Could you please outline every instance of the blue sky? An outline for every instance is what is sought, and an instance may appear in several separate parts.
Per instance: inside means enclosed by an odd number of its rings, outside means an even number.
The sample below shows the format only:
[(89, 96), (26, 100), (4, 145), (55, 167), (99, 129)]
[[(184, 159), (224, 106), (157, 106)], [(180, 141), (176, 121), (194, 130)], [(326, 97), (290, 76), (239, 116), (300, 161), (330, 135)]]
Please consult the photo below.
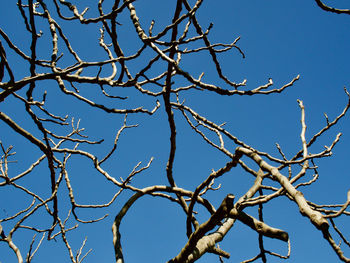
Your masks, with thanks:
[[(301, 149), (300, 132), (300, 111), (296, 99), (301, 99), (306, 107), (307, 140), (325, 125), (324, 112), (331, 120), (343, 110), (348, 100), (343, 88), (350, 88), (350, 16), (327, 13), (318, 8), (313, 1), (248, 0), (244, 1), (205, 1), (197, 15), (203, 27), (215, 24), (208, 37), (212, 42), (229, 43), (239, 36), (238, 45), (246, 55), (245, 59), (234, 49), (218, 56), (225, 75), (237, 82), (247, 79), (247, 90), (266, 84), (269, 78), (273, 79), (274, 87), (281, 87), (300, 74), (300, 79), (282, 94), (224, 97), (212, 93), (195, 91), (182, 92), (180, 98), (197, 112), (218, 123), (227, 122), (226, 129), (249, 145), (278, 157), (275, 142), (280, 144), (287, 157), (291, 157)], [(185, 216), (179, 206), (162, 199), (143, 197), (129, 211), (121, 225), (123, 250), (126, 262), (164, 262), (177, 254), (186, 242)], [(117, 153), (104, 167), (114, 178), (125, 177), (140, 160), (144, 166), (154, 156), (152, 166), (133, 180), (133, 184), (138, 187), (167, 184), (165, 170), (169, 147), (169, 129), (163, 105), (154, 116), (138, 114), (128, 116), (128, 124), (139, 124), (140, 127), (127, 129), (121, 136)], [(322, 151), (324, 145), (330, 145), (338, 132), (343, 132), (340, 143), (336, 146), (332, 157), (316, 161), (320, 177), (314, 185), (303, 188), (306, 199), (321, 204), (344, 203), (350, 186), (349, 171), (350, 120), (347, 115), (337, 126), (326, 133), (309, 151), (313, 153)], [(338, 262), (338, 258), (317, 230), (299, 212), (297, 206), (284, 197), (267, 204), (264, 209), (265, 220), (270, 225), (289, 232), (292, 244), (292, 255), (286, 262)], [(108, 114), (89, 107), (71, 97), (63, 96), (53, 81), (38, 82), (35, 94), (38, 98), (47, 89), (47, 105), (53, 113), (81, 119), (81, 125), (91, 140), (106, 139), (102, 144), (92, 149), (83, 145), (82, 149), (90, 150), (100, 158), (111, 148), (116, 133), (123, 123), (124, 116)], [(174, 167), (174, 177), (178, 186), (192, 190), (214, 170), (223, 167), (228, 160), (226, 156), (205, 144), (202, 139), (189, 128), (180, 112), (175, 112), (177, 127), (177, 150)], [(88, 237), (85, 250), (93, 249), (84, 262), (114, 262), (111, 228), (114, 217), (131, 194), (125, 191), (110, 208), (103, 210), (85, 209), (78, 212), (83, 219), (96, 218), (108, 213), (109, 217), (94, 225), (79, 224), (79, 228), (68, 234), (74, 252), (78, 249), (84, 238)], [(78, 203), (107, 203), (117, 190), (97, 173), (89, 160), (74, 155), (67, 166)], [(93, 61), (106, 57), (98, 42), (100, 24), (83, 28), (78, 22), (66, 23), (61, 26), (71, 40), (72, 45), (83, 59)], [(238, 222), (219, 246), (230, 253), (232, 257), (224, 262), (238, 262), (255, 256), (258, 252), (257, 234)], [(38, 150), (0, 121), (0, 139), (6, 146), (13, 145), (17, 154), (12, 158), (18, 162), (10, 166), (11, 175), (15, 175), (24, 170), (42, 154)], [(17, 46), (29, 54), (29, 36), (14, 1), (0, 9), (0, 28), (5, 31)], [(151, 20), (155, 20), (155, 32), (171, 20), (174, 1), (135, 1), (135, 7), (142, 26), (147, 29)], [(130, 97), (127, 101), (101, 99), (98, 95), (99, 89), (91, 85), (77, 85), (83, 94), (116, 108), (144, 106), (149, 109), (154, 107), (156, 99), (139, 94), (132, 88), (110, 90), (114, 95)], [(207, 197), (218, 207), (225, 195), (230, 192), (239, 197), (250, 187), (254, 179), (238, 167), (215, 183), (222, 185), (221, 190), (209, 193)], [(5, 218), (28, 206), (32, 200), (15, 188), (0, 186), (0, 219)], [(222, 85), (207, 54), (203, 52), (192, 57), (183, 55), (181, 66), (195, 76), (205, 71), (204, 82)], [(0, 109), (39, 138), (40, 134), (34, 127), (21, 102), (12, 96), (0, 103)], [(56, 242), (44, 242), (32, 262), (68, 262), (69, 257), (58, 237)], [(17, 182), (46, 197), (49, 183), (46, 164), (42, 164), (29, 176)], [(128, 13), (120, 14), (120, 44), (127, 55), (132, 54), (140, 45), (128, 20)], [(44, 20), (37, 20), (37, 28), (43, 28), (44, 34), (38, 45), (38, 53), (42, 58), (50, 59), (50, 35)], [(12, 53), (7, 53), (17, 80), (30, 75), (28, 66)], [(22, 250), (25, 257), (33, 232), (22, 230), (14, 235), (14, 241)], [(13, 253), (3, 241), (0, 245), (0, 263), (17, 262)], [(25, 224), (44, 228), (50, 218), (39, 212)], [(264, 238), (267, 249), (285, 254), (287, 249), (284, 243)], [(60, 212), (63, 218), (70, 208), (66, 190), (63, 186), (59, 193), (62, 197)], [(143, 66), (150, 53), (128, 66), (133, 73)], [(343, 233), (349, 237), (350, 227), (345, 218), (338, 220)], [(208, 214), (197, 205), (200, 223), (208, 219)], [(197, 262), (218, 262), (217, 256), (207, 255)], [(187, 84), (181, 79), (175, 79), (174, 88)], [(13, 222), (2, 222), (5, 232), (13, 226)], [(96, 7), (91, 7), (86, 16), (96, 16)], [(96, 2), (90, 0), (78, 5), (80, 9)], [(228, 141), (226, 147), (233, 152), (236, 145)], [(72, 61), (64, 56), (61, 63), (66, 66)], [(153, 72), (160, 71), (166, 64), (161, 62)], [(281, 262), (279, 258), (269, 257), (267, 262)], [(247, 209), (248, 213), (257, 216), (257, 209)], [(339, 8), (345, 8), (346, 1), (339, 1)], [(59, 127), (58, 131), (64, 133), (69, 129)], [(111, 0), (104, 4), (107, 11)], [(49, 129), (55, 126), (47, 124)], [(19, 94), (26, 94), (24, 89)]]

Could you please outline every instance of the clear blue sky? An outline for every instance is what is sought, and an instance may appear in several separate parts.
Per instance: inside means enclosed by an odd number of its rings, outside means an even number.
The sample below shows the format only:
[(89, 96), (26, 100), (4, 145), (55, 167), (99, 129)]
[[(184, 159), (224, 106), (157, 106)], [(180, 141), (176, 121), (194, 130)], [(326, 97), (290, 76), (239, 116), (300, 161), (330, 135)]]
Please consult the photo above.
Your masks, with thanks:
[[(183, 92), (180, 99), (186, 99), (186, 104), (216, 123), (227, 122), (226, 129), (248, 144), (260, 150), (278, 156), (275, 143), (279, 143), (288, 157), (292, 156), (301, 148), (300, 135), (300, 111), (296, 99), (302, 99), (306, 108), (307, 140), (325, 125), (324, 112), (331, 120), (341, 112), (348, 102), (343, 87), (350, 87), (350, 16), (333, 14), (323, 11), (312, 1), (289, 1), (267, 0), (227, 1), (205, 1), (198, 13), (198, 18), (203, 27), (215, 24), (208, 38), (213, 42), (229, 43), (240, 36), (238, 45), (246, 55), (244, 59), (235, 49), (219, 56), (225, 75), (237, 82), (247, 79), (247, 89), (266, 84), (269, 78), (273, 79), (275, 88), (285, 85), (300, 73), (300, 80), (283, 93), (269, 96), (237, 97), (223, 97), (207, 92)], [(144, 196), (128, 213), (121, 226), (123, 250), (126, 262), (164, 262), (179, 253), (186, 240), (185, 217), (180, 207), (164, 200)], [(151, 167), (132, 181), (138, 187), (167, 184), (165, 170), (169, 147), (169, 130), (163, 105), (153, 117), (137, 114), (128, 117), (128, 124), (139, 124), (138, 128), (127, 129), (121, 136), (117, 154), (104, 166), (113, 177), (125, 177), (140, 160), (144, 166), (153, 155), (154, 159)], [(323, 145), (330, 145), (338, 132), (344, 133), (331, 158), (317, 161), (320, 178), (313, 186), (303, 189), (306, 199), (320, 204), (345, 202), (350, 185), (349, 159), (350, 131), (350, 121), (347, 115), (337, 126), (329, 131), (319, 142), (308, 150), (312, 153), (323, 151)], [(301, 216), (296, 205), (283, 198), (266, 206), (264, 212), (265, 219), (268, 224), (289, 232), (292, 244), (292, 255), (286, 262), (339, 262), (338, 258), (308, 219)], [(174, 169), (174, 177), (178, 186), (192, 190), (214, 169), (219, 169), (228, 161), (227, 157), (203, 143), (202, 139), (191, 131), (180, 113), (176, 112), (178, 143)], [(123, 116), (106, 114), (98, 110), (93, 110), (70, 97), (62, 96), (54, 82), (47, 81), (38, 84), (37, 97), (44, 89), (48, 91), (47, 102), (49, 109), (55, 113), (81, 119), (81, 125), (92, 140), (106, 139), (104, 143), (92, 151), (101, 158), (111, 146), (114, 136), (123, 123)], [(84, 219), (96, 218), (108, 213), (109, 217), (94, 225), (79, 224), (79, 229), (68, 234), (75, 252), (87, 235), (86, 250), (94, 249), (84, 262), (113, 262), (114, 257), (111, 228), (114, 217), (131, 194), (126, 192), (107, 210), (79, 210), (79, 215)], [(107, 203), (117, 189), (97, 174), (89, 160), (76, 156), (71, 159), (68, 169), (78, 203)], [(254, 256), (258, 253), (257, 234), (238, 222), (219, 246), (231, 254), (231, 258), (224, 261), (236, 263)], [(98, 45), (98, 26), (87, 28), (75, 23), (62, 23), (62, 28), (71, 39), (72, 46), (77, 50), (82, 58), (92, 62), (106, 55)], [(10, 166), (12, 176), (24, 170), (42, 154), (0, 121), (0, 139), (6, 146), (13, 145), (18, 163)], [(15, 44), (29, 54), (30, 39), (14, 1), (8, 1), (0, 10), (0, 28), (10, 36)], [(147, 29), (151, 19), (155, 20), (154, 32), (158, 31), (166, 20), (170, 22), (175, 1), (135, 1), (135, 7), (142, 26)], [(252, 183), (252, 177), (239, 169), (233, 169), (229, 174), (215, 183), (222, 183), (222, 190), (207, 195), (217, 207), (228, 192), (240, 197)], [(32, 202), (28, 197), (11, 187), (0, 187), (0, 218), (9, 217)], [(182, 67), (196, 76), (205, 71), (203, 80), (209, 83), (219, 83), (213, 65), (209, 63), (207, 54), (190, 57), (183, 56)], [(57, 263), (68, 262), (68, 256), (59, 237), (57, 242), (45, 242), (34, 258), (33, 263), (46, 262)], [(0, 103), (0, 110), (6, 113), (28, 130), (39, 136), (20, 101), (11, 97)], [(45, 163), (32, 174), (18, 183), (45, 196), (49, 179)], [(121, 108), (125, 105), (153, 107), (156, 99), (140, 95), (130, 88), (117, 92), (113, 95), (130, 96), (129, 101), (107, 101), (111, 107)], [(128, 55), (141, 45), (134, 41), (135, 33), (127, 21), (129, 14), (122, 14), (120, 18), (121, 46)], [(45, 32), (38, 46), (38, 53), (42, 58), (50, 59), (51, 45), (47, 24), (38, 21), (38, 28), (43, 27)], [(11, 54), (7, 54), (16, 76), (16, 80), (29, 75), (29, 66)], [(20, 231), (14, 237), (14, 241), (21, 249), (24, 257), (33, 233), (28, 231)], [(13, 253), (3, 241), (0, 245), (0, 263), (17, 262)], [(286, 254), (287, 249), (284, 243), (265, 238), (266, 249)], [(36, 224), (38, 228), (45, 228), (48, 217), (38, 213), (26, 225)], [(66, 190), (63, 186), (60, 193), (65, 199), (60, 208), (61, 217), (69, 210)], [(86, 96), (94, 98), (96, 91), (90, 86), (78, 86)], [(341, 226), (343, 233), (349, 237), (350, 225), (345, 217)], [(197, 262), (219, 262), (216, 256), (208, 255)], [(134, 73), (143, 64), (140, 59), (137, 64), (130, 64), (129, 69)], [(202, 214), (197, 217), (202, 223), (209, 215), (196, 206)], [(80, 9), (96, 2), (89, 0), (80, 5)], [(236, 146), (228, 141), (226, 147), (233, 152)], [(91, 7), (87, 15), (96, 15), (96, 7)], [(2, 222), (4, 230), (10, 229), (13, 224)], [(277, 258), (269, 257), (267, 262), (282, 262)], [(183, 80), (176, 80), (174, 87), (184, 85)], [(339, 7), (345, 7), (345, 1), (339, 1)], [(253, 215), (257, 215), (256, 210), (246, 210)], [(63, 58), (63, 64), (71, 62)], [(105, 1), (106, 8), (111, 1)]]

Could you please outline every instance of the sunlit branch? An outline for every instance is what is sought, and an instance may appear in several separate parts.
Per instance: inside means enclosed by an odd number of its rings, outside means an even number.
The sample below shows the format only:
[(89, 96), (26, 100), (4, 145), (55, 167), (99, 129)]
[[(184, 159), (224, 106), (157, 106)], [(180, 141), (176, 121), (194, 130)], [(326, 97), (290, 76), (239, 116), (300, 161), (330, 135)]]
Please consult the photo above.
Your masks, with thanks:
[[(169, 219), (168, 226), (179, 219), (187, 235), (185, 242), (170, 258), (169, 263), (185, 263), (194, 262), (208, 253), (218, 256), (220, 262), (231, 255), (220, 241), (230, 242), (228, 234), (232, 227), (242, 227), (254, 232), (258, 238), (256, 254), (246, 256), (242, 262), (268, 262), (270, 256), (279, 260), (289, 259), (291, 250), (290, 234), (267, 221), (271, 210), (265, 208), (274, 200), (282, 198), (299, 209), (295, 214), (307, 217), (320, 233), (341, 261), (350, 262), (344, 254), (350, 246), (341, 219), (349, 217), (350, 190), (342, 203), (332, 203), (332, 195), (327, 196), (327, 205), (307, 200), (303, 190), (312, 188), (323, 175), (320, 159), (331, 157), (343, 133), (329, 136), (326, 132), (340, 123), (350, 108), (350, 93), (345, 89), (347, 103), (343, 110), (333, 118), (325, 117), (325, 124), (314, 134), (307, 134), (306, 109), (302, 100), (298, 100), (301, 128), (295, 152), (290, 152), (290, 145), (276, 144), (276, 149), (265, 151), (256, 147), (243, 135), (245, 122), (240, 118), (251, 121), (256, 118), (271, 118), (248, 97), (244, 102), (256, 112), (241, 112), (239, 107), (232, 111), (194, 100), (211, 96), (234, 103), (245, 96), (270, 95), (285, 93), (299, 81), (300, 75), (280, 81), (266, 76), (252, 87), (245, 77), (236, 82), (232, 76), (241, 76), (234, 63), (228, 65), (232, 53), (241, 59), (246, 57), (244, 49), (239, 46), (240, 37), (225, 36), (228, 42), (221, 42), (213, 23), (204, 24), (202, 8), (206, 8), (205, 1), (176, 0), (164, 20), (157, 5), (148, 10), (146, 16), (141, 2), (133, 0), (95, 1), (94, 5), (83, 1), (59, 0), (17, 0), (18, 24), (12, 32), (7, 25), (0, 29), (0, 120), (1, 128), (0, 187), (10, 200), (18, 205), (8, 210), (6, 201), (3, 210), (6, 215), (0, 218), (0, 238), (19, 263), (34, 262), (39, 250), (47, 249), (46, 243), (55, 240), (65, 253), (66, 261), (77, 263), (88, 261), (91, 252), (84, 228), (92, 226), (94, 232), (112, 213), (112, 239), (116, 263), (122, 263), (129, 255), (122, 251), (122, 230), (128, 235), (143, 235), (130, 229), (121, 229), (121, 224), (128, 224), (127, 213), (132, 209), (137, 209), (137, 201), (147, 196), (148, 206), (152, 206), (152, 201), (161, 198), (167, 207), (171, 204), (183, 214)], [(104, 190), (102, 201), (94, 196), (90, 200), (82, 198), (85, 193), (82, 185), (95, 188), (94, 194)], [(338, 9), (315, 0), (318, 6), (327, 12), (349, 14), (349, 9)], [(265, 238), (274, 238), (289, 249), (282, 254)], [(263, 125), (256, 124), (253, 131), (260, 144), (259, 136)], [(321, 135), (328, 142), (323, 149), (314, 149), (321, 140)], [(286, 116), (273, 115), (273, 121), (281, 125)], [(96, 185), (84, 177), (87, 173), (93, 174)], [(218, 117), (230, 116), (218, 124), (212, 114)], [(280, 225), (291, 230), (292, 222), (286, 221)], [(207, 162), (210, 172), (203, 173), (202, 165)], [(199, 137), (200, 146), (192, 142), (193, 135)], [(217, 3), (219, 12), (227, 6)], [(94, 119), (95, 113), (99, 114), (99, 122)], [(157, 254), (151, 256), (157, 261)], [(243, 224), (235, 225), (236, 220)]]
[(339, 9), (331, 7), (326, 5), (320, 0), (315, 0), (315, 1), (320, 8), (326, 11), (335, 13), (340, 14), (350, 14), (350, 9)]

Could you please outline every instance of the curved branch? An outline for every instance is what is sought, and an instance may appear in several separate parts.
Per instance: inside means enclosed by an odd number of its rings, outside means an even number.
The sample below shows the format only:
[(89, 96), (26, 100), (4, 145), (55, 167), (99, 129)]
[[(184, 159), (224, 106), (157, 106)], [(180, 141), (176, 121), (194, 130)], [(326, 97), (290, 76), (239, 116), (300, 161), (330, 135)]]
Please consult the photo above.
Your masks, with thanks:
[(340, 14), (346, 14), (350, 15), (350, 9), (339, 9), (331, 7), (326, 5), (320, 0), (315, 0), (316, 4), (322, 9), (328, 12), (330, 12)]

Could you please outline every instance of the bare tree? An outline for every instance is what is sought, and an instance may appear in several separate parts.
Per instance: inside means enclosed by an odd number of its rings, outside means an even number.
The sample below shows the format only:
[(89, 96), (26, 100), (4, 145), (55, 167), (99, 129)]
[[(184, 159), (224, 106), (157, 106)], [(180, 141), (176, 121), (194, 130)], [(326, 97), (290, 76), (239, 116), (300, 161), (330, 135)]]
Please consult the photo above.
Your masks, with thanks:
[[(205, 93), (220, 97), (241, 97), (278, 94), (290, 89), (299, 78), (299, 74), (276, 88), (272, 79), (256, 87), (248, 86), (245, 78), (236, 82), (226, 75), (219, 58), (222, 53), (235, 52), (244, 58), (246, 53), (238, 46), (239, 36), (229, 44), (213, 43), (210, 36), (212, 24), (204, 28), (197, 16), (203, 1), (177, 0), (167, 14), (171, 16), (168, 24), (154, 20), (141, 19), (137, 1), (100, 1), (90, 9), (83, 7), (86, 3), (82, 1), (76, 4), (63, 0), (17, 1), (17, 7), (22, 19), (17, 32), (6, 32), (0, 28), (0, 104), (10, 103), (14, 108), (0, 111), (1, 131), (0, 191), (4, 213), (0, 220), (1, 245), (7, 244), (9, 254), (15, 253), (18, 262), (34, 262), (33, 258), (43, 247), (43, 243), (54, 240), (63, 243), (71, 262), (88, 262), (85, 238), (77, 249), (71, 234), (82, 226), (96, 227), (101, 221), (112, 220), (112, 235), (106, 238), (113, 242), (116, 263), (127, 261), (129, 255), (123, 255), (122, 225), (129, 210), (146, 196), (176, 204), (184, 232), (188, 238), (176, 255), (169, 255), (169, 262), (192, 262), (209, 253), (218, 255), (220, 262), (231, 254), (218, 246), (238, 220), (257, 234), (259, 252), (243, 262), (266, 261), (269, 256), (287, 260), (290, 255), (290, 234), (264, 220), (262, 209), (275, 200), (285, 198), (298, 206), (294, 217), (304, 216), (335, 252), (342, 262), (350, 262), (343, 249), (350, 246), (345, 233), (337, 227), (334, 218), (349, 216), (350, 190), (343, 204), (326, 204), (311, 201), (303, 194), (305, 189), (311, 189), (319, 176), (317, 163), (320, 159), (329, 157), (341, 137), (341, 133), (327, 143), (325, 148), (319, 148), (317, 142), (345, 116), (350, 106), (350, 95), (345, 88), (345, 106), (334, 119), (326, 118), (326, 124), (312, 135), (306, 136), (306, 111), (302, 100), (297, 100), (300, 112), (300, 147), (296, 152), (288, 153), (277, 143), (277, 154), (267, 152), (251, 145), (221, 123), (196, 110), (187, 100)], [(192, 174), (196, 185), (188, 186), (184, 178), (176, 172), (176, 157), (184, 146), (177, 133), (195, 134), (206, 147), (216, 151), (222, 165), (208, 174)], [(166, 125), (167, 144), (150, 142), (156, 148), (144, 152), (137, 147), (133, 150), (130, 143), (141, 139), (147, 141), (151, 136), (140, 129), (139, 123), (150, 123), (152, 130)], [(228, 192), (219, 184), (234, 171), (244, 172), (250, 185), (242, 194)], [(214, 69), (217, 77), (214, 83), (206, 76), (207, 72), (189, 67), (187, 63), (199, 54), (204, 54), (208, 65)], [(278, 239), (286, 248), (286, 254), (281, 254), (265, 247), (264, 238)], [(87, 170), (100, 182), (85, 195), (81, 189), (88, 179)], [(128, 149), (133, 168), (127, 171), (131, 165), (118, 162), (119, 155), (124, 153), (119, 147)], [(83, 121), (93, 119), (91, 126), (100, 126), (95, 133), (80, 127), (80, 117)], [(350, 11), (331, 8), (316, 0), (317, 5), (328, 11), (346, 14)], [(27, 34), (22, 44), (12, 40), (12, 34)], [(85, 33), (76, 37), (69, 29), (74, 26)], [(158, 159), (165, 161), (157, 164), (161, 170), (152, 170), (153, 162)], [(163, 147), (167, 152), (166, 158), (157, 152), (157, 147)], [(190, 161), (194, 164), (201, 162), (199, 154)], [(148, 174), (152, 174), (152, 179), (137, 181)], [(84, 45), (92, 46), (87, 54)], [(10, 138), (3, 135), (10, 133), (14, 136)], [(251, 213), (256, 208), (257, 216)]]

